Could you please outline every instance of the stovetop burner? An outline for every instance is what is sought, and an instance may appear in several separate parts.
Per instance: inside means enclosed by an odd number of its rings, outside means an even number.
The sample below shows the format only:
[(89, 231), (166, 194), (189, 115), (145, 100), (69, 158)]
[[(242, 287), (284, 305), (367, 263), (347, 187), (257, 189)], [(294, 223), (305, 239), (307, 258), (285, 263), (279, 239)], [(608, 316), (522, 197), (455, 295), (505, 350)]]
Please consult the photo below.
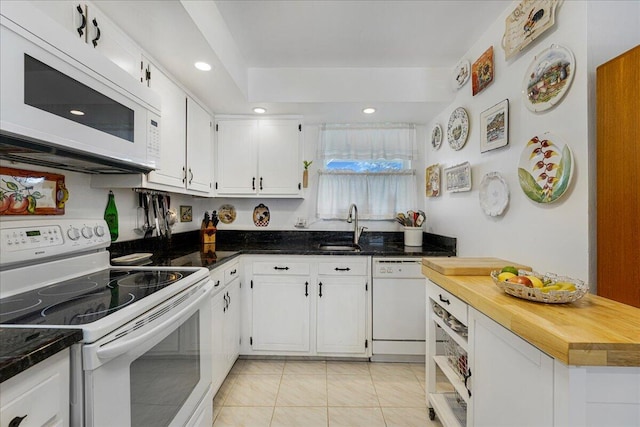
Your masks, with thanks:
[(165, 288), (195, 272), (186, 270), (176, 271), (154, 270), (106, 269), (99, 272), (67, 280), (0, 300), (0, 324), (39, 325), (79, 325), (91, 323)]

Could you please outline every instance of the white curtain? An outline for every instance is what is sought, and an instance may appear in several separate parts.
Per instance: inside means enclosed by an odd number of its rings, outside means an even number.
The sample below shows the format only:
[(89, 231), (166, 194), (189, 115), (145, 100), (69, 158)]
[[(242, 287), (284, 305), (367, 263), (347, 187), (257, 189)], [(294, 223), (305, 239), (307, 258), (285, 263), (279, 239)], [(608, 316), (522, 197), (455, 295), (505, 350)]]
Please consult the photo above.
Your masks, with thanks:
[[(415, 172), (412, 168), (402, 170), (379, 172), (366, 172), (332, 171), (320, 170), (318, 184), (317, 217), (324, 219), (346, 219), (350, 203), (355, 203), (358, 207), (360, 219), (379, 220), (393, 219), (397, 213), (416, 209), (416, 183)], [(361, 160), (414, 160), (416, 151), (415, 126), (410, 124), (359, 124), (355, 125), (324, 125), (320, 128), (318, 157), (323, 165), (329, 160), (336, 159)]]
[(318, 148), (318, 159), (350, 159), (354, 160), (387, 159), (394, 159), (411, 160), (416, 156), (417, 152), (415, 125), (403, 123), (390, 123), (386, 124), (322, 124), (320, 130)]

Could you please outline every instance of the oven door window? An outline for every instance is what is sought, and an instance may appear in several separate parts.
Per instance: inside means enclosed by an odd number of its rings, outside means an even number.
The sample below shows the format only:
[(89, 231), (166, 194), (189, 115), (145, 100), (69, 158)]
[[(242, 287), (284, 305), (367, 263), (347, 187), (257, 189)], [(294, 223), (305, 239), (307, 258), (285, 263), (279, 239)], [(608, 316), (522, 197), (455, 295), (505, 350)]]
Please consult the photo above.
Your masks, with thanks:
[(42, 62), (26, 54), (24, 54), (24, 103), (31, 106), (58, 116), (101, 131), (130, 142), (134, 142), (134, 111)]
[(198, 384), (200, 380), (200, 336), (199, 313), (195, 313), (175, 331), (130, 364), (130, 382), (131, 426), (165, 426), (169, 425)]

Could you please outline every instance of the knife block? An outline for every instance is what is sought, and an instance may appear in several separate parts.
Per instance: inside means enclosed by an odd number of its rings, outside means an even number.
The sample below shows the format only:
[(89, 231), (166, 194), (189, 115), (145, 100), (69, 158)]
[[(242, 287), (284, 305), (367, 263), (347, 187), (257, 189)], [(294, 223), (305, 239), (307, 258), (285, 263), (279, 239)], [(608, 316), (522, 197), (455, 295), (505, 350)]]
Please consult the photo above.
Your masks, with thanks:
[(213, 248), (215, 248), (216, 237), (216, 233), (217, 229), (210, 223), (207, 227), (201, 229), (201, 243), (204, 245), (213, 245)]

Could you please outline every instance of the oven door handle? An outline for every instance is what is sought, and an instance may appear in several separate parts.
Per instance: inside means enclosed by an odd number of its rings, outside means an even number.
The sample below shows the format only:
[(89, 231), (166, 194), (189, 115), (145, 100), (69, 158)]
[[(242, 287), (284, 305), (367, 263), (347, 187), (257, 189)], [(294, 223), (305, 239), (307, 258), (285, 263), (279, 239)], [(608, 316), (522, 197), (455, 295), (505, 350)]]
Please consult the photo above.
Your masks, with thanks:
[(176, 322), (180, 317), (189, 312), (195, 307), (202, 303), (202, 301), (210, 297), (211, 286), (206, 285), (200, 291), (201, 295), (188, 305), (154, 327), (137, 336), (120, 341), (116, 341), (112, 344), (107, 344), (96, 350), (96, 356), (101, 359), (110, 359), (125, 353), (138, 346), (145, 341), (151, 338), (159, 332), (165, 329)]

